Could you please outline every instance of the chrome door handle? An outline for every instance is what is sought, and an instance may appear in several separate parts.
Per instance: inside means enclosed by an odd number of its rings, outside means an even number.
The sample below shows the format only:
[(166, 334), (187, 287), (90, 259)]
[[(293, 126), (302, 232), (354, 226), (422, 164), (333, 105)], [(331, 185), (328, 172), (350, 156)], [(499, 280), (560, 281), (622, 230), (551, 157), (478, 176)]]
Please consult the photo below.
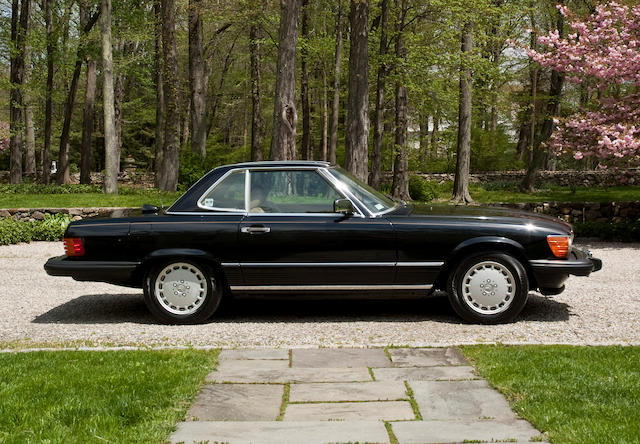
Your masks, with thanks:
[(269, 233), (270, 231), (270, 227), (258, 226), (250, 226), (248, 227), (242, 227), (241, 230), (242, 233), (255, 234)]

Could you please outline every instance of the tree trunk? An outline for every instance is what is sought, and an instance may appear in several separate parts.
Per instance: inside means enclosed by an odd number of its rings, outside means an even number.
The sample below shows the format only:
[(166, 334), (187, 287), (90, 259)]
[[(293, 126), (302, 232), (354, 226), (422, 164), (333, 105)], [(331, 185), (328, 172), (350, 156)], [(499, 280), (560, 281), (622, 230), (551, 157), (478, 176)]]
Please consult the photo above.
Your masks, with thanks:
[[(116, 137), (117, 171), (120, 171), (120, 162), (122, 147), (122, 136), (123, 114), (123, 106), (125, 86), (125, 78), (123, 72), (118, 72), (115, 77), (114, 90), (114, 124)], [(121, 51), (126, 53), (126, 45), (122, 45), (123, 50)]]
[[(25, 124), (25, 158), (24, 173), (33, 178), (36, 173), (35, 133), (35, 129), (33, 113), (33, 93), (32, 95), (28, 88), (25, 92), (24, 114)], [(25, 77), (24, 84), (28, 84), (31, 77), (31, 67), (32, 59), (31, 48), (27, 47), (26, 50), (25, 61)]]
[(328, 106), (327, 75), (326, 70), (323, 66), (322, 71), (322, 87), (323, 85), (322, 94), (322, 127), (321, 150), (320, 157), (322, 161), (327, 161), (328, 137)]
[(179, 149), (180, 115), (178, 93), (179, 85), (177, 51), (177, 46), (175, 32), (175, 19), (176, 9), (174, 0), (161, 0), (162, 10), (162, 36), (163, 58), (163, 80), (165, 104), (165, 124), (162, 172), (160, 182), (160, 188), (167, 191), (176, 191), (177, 187), (179, 160)]
[(94, 124), (94, 110), (97, 79), (97, 63), (95, 59), (91, 57), (87, 57), (87, 69), (85, 95), (83, 114), (82, 145), (81, 150), (80, 181), (81, 184), (90, 184), (91, 180), (90, 176), (91, 168), (92, 136)]
[(338, 0), (338, 10), (336, 28), (336, 38), (335, 61), (333, 88), (333, 97), (331, 119), (330, 121), (328, 154), (330, 163), (336, 165), (336, 153), (338, 134), (340, 95), (341, 68), (343, 47), (343, 23), (342, 0)]
[(252, 102), (251, 129), (251, 161), (259, 161), (263, 160), (263, 124), (261, 104), (261, 50), (259, 40), (259, 29), (257, 23), (252, 23), (249, 30), (250, 69), (251, 73)]
[[(408, 120), (408, 104), (407, 89), (403, 82), (404, 80), (404, 71), (397, 73), (398, 79), (396, 83), (395, 92), (395, 132), (394, 149), (395, 153), (392, 186), (392, 196), (399, 199), (406, 200), (410, 200), (409, 187), (408, 154), (407, 150)], [(395, 49), (395, 55), (397, 60), (402, 61), (406, 59), (407, 54), (403, 29), (404, 27), (407, 8), (407, 2), (404, 0), (401, 3), (399, 12), (400, 16), (397, 22)]]
[(438, 155), (438, 144), (439, 122), (440, 119), (437, 112), (436, 112), (432, 118), (432, 123), (433, 125), (431, 133), (430, 140), (431, 156), (436, 159)]
[(350, 15), (351, 36), (350, 43), (349, 70), (349, 102), (347, 128), (347, 142), (345, 148), (345, 168), (364, 182), (368, 180), (368, 144), (370, 124), (368, 110), (368, 0), (351, 0)]
[(162, 56), (162, 24), (160, 0), (154, 1), (154, 35), (155, 45), (154, 49), (155, 53), (155, 74), (156, 104), (156, 119), (154, 149), (155, 151), (154, 169), (155, 175), (155, 186), (159, 188), (162, 175), (161, 171), (163, 159), (165, 121), (164, 108), (164, 98)]
[(105, 169), (104, 180), (104, 191), (109, 194), (117, 194), (118, 190), (118, 185), (117, 181), (118, 169), (115, 123), (114, 84), (111, 31), (111, 0), (102, 0), (102, 21), (101, 25), (102, 43), (103, 98), (104, 118)]
[(309, 86), (308, 57), (308, 42), (309, 26), (308, 22), (309, 18), (309, 0), (302, 0), (301, 34), (303, 42), (301, 49), (301, 96), (302, 118), (302, 159), (307, 160), (312, 158), (311, 148), (310, 121)]
[(206, 155), (207, 125), (207, 80), (206, 69), (204, 60), (203, 37), (202, 4), (202, 0), (189, 0), (189, 65), (191, 108), (191, 150), (195, 153), (200, 155), (204, 159)]
[(18, 184), (22, 182), (22, 148), (24, 127), (23, 122), (23, 101), (22, 88), (24, 83), (26, 42), (29, 20), (29, 14), (30, 0), (13, 0), (12, 5), (11, 30), (11, 44), (13, 48), (10, 59), (10, 80), (11, 84), (10, 95), (10, 180), (12, 184)]
[(387, 33), (389, 18), (389, 0), (381, 0), (381, 7), (380, 39), (379, 54), (379, 62), (377, 74), (376, 89), (375, 118), (374, 116), (374, 137), (371, 164), (372, 172), (371, 170), (370, 185), (379, 189), (382, 177), (382, 144), (384, 132), (384, 100), (386, 83), (387, 67), (385, 61), (388, 48), (388, 38)]
[(471, 94), (472, 86), (471, 71), (469, 66), (468, 57), (473, 48), (473, 25), (470, 21), (464, 24), (462, 32), (460, 80), (459, 106), (457, 152), (456, 168), (453, 198), (454, 202), (466, 204), (472, 202), (469, 191), (470, 148), (471, 130), (471, 109), (472, 99)]
[[(558, 72), (553, 70), (551, 74), (549, 96), (546, 107), (545, 117), (540, 132), (539, 137), (535, 138), (535, 134), (532, 128), (531, 142), (532, 150), (529, 164), (524, 178), (520, 186), (521, 190), (530, 193), (534, 191), (538, 172), (543, 163), (546, 154), (540, 144), (549, 139), (553, 131), (553, 118), (558, 114), (563, 85), (564, 81), (564, 77)], [(556, 25), (560, 38), (564, 37), (564, 17), (558, 10), (557, 14)], [(532, 118), (532, 127), (534, 121)], [(533, 115), (535, 119), (535, 111)]]
[[(93, 26), (99, 17), (99, 12), (92, 17), (90, 17), (86, 23), (80, 22), (80, 38), (71, 84), (64, 107), (64, 119), (60, 141), (59, 150), (57, 184), (66, 184), (70, 182), (69, 165), (69, 145), (71, 120), (73, 113), (75, 98), (82, 66), (84, 58), (87, 36)], [(110, 22), (109, 24), (109, 40), (110, 38)], [(112, 5), (109, 2), (109, 10)]]
[(296, 51), (298, 36), (298, 25), (300, 13), (300, 0), (281, 0), (281, 11), (279, 33), (279, 40), (276, 87), (274, 109), (274, 121), (273, 136), (271, 146), (271, 160), (290, 160), (297, 158), (296, 147), (297, 112), (295, 104), (296, 76)]
[(47, 74), (45, 101), (45, 113), (44, 136), (44, 140), (42, 156), (42, 181), (45, 185), (50, 183), (51, 167), (51, 144), (52, 122), (52, 100), (54, 77), (54, 58), (55, 44), (53, 34), (52, 11), (52, 6), (53, 0), (44, 0), (45, 18), (46, 40)]

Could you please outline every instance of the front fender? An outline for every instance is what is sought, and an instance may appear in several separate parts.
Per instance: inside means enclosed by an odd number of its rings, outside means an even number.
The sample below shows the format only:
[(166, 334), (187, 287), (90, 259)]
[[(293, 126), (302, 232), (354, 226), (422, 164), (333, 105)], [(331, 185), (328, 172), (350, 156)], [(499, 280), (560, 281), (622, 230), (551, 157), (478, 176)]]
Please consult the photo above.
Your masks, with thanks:
[(532, 274), (530, 272), (530, 267), (525, 253), (525, 249), (520, 243), (509, 238), (498, 236), (481, 236), (465, 240), (457, 245), (449, 254), (445, 259), (445, 262), (436, 280), (436, 287), (443, 289), (446, 288), (446, 283), (449, 275), (460, 261), (473, 253), (485, 251), (497, 251), (509, 253), (518, 259), (524, 266), (531, 281)]

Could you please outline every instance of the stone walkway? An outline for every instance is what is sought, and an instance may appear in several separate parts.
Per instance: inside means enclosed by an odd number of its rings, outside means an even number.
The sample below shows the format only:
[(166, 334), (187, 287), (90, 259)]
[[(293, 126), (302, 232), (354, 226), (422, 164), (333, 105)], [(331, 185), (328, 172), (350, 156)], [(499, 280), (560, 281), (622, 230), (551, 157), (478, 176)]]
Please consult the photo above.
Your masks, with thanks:
[(245, 349), (221, 351), (218, 369), (206, 377), (208, 382), (171, 438), (171, 442), (201, 442), (299, 444), (360, 442), (365, 443), (390, 443), (519, 442), (540, 441), (541, 435), (528, 422), (516, 418), (504, 397), (477, 376), (456, 348), (410, 349), (389, 349), (388, 355), (383, 349)]

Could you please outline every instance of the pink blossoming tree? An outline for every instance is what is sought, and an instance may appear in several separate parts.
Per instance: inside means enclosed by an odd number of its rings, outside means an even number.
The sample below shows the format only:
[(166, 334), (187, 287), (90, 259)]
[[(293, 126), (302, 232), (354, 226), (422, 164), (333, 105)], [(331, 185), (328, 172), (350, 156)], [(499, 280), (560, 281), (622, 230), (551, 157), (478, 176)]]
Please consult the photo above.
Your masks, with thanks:
[(557, 119), (558, 128), (548, 143), (558, 154), (571, 153), (577, 160), (587, 156), (596, 156), (603, 159), (624, 159), (633, 163), (640, 159), (640, 5), (628, 6), (613, 2), (600, 4), (587, 20), (581, 20), (564, 6), (558, 5), (559, 10), (568, 20), (573, 33), (561, 39), (557, 30), (538, 37), (538, 42), (546, 49), (538, 51), (527, 49), (528, 56), (542, 65), (564, 73), (568, 82), (577, 83), (585, 82), (600, 91), (593, 106), (565, 119)]

